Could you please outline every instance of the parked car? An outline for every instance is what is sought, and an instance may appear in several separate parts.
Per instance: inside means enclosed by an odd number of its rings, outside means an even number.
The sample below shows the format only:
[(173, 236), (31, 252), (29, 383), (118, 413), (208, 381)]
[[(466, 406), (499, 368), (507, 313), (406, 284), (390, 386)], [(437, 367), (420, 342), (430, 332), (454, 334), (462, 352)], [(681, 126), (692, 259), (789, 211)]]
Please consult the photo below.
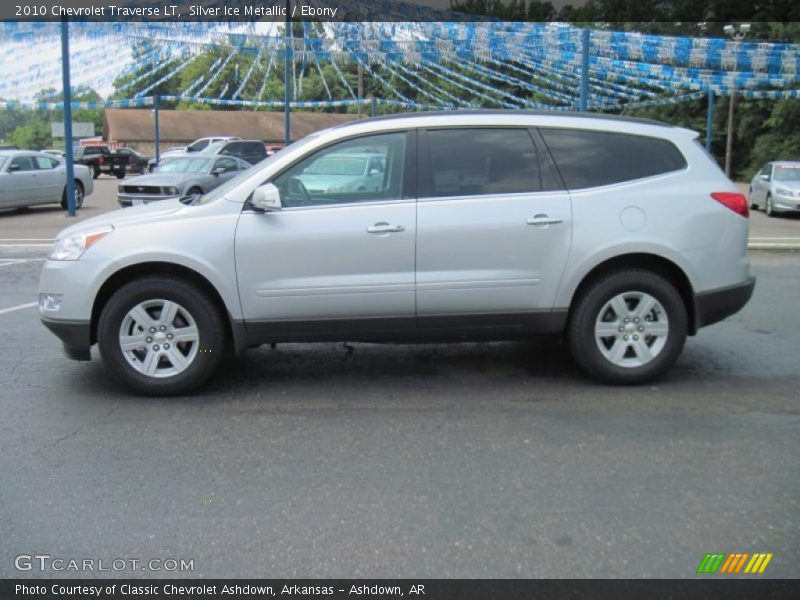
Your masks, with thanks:
[[(578, 364), (599, 381), (617, 384), (647, 383), (665, 372), (680, 354), (687, 336), (738, 311), (749, 299), (755, 286), (747, 258), (748, 202), (697, 142), (697, 132), (641, 119), (513, 111), (483, 111), (395, 116), (361, 120), (313, 134), (203, 196), (183, 201), (171, 200), (102, 215), (61, 231), (40, 279), (40, 312), (43, 323), (62, 339), (69, 357), (88, 361), (92, 344), (98, 343), (103, 361), (131, 388), (145, 394), (181, 394), (194, 389), (215, 371), (227, 347), (239, 352), (264, 342), (473, 340), (512, 339), (543, 333), (562, 335)], [(381, 187), (364, 191), (310, 190), (301, 182), (306, 169), (328, 157), (367, 150), (385, 160)]]
[[(63, 161), (47, 153), (26, 151), (6, 151), (0, 151), (0, 208), (11, 208), (55, 203), (59, 203), (63, 208), (67, 208), (66, 191), (66, 167)], [(92, 174), (86, 166), (74, 165), (75, 195), (75, 208), (81, 208), (85, 198), (93, 192)]]
[(43, 152), (49, 154), (58, 158), (62, 161), (66, 156), (66, 154), (64, 150), (54, 149), (46, 149), (41, 152)]
[(776, 161), (765, 164), (751, 180), (749, 191), (749, 200), (750, 208), (758, 210), (763, 208), (768, 216), (773, 217), (780, 213), (800, 211), (800, 161)]
[(112, 174), (119, 179), (124, 178), (126, 169), (130, 161), (130, 156), (124, 153), (120, 153), (116, 151), (112, 151), (106, 146), (76, 146), (73, 151), (73, 160), (75, 164), (81, 164), (87, 166), (92, 172), (94, 178), (97, 179), (101, 173)]
[(118, 186), (118, 203), (124, 207), (152, 202), (177, 197), (199, 195), (210, 191), (242, 171), (247, 169), (252, 165), (233, 157), (222, 157), (204, 154), (184, 154), (184, 155), (168, 157), (154, 172), (127, 180)]
[(215, 154), (231, 156), (244, 160), (253, 165), (267, 158), (267, 150), (265, 145), (262, 141), (256, 140), (234, 140), (230, 141), (213, 143), (208, 146), (204, 153), (209, 154)]
[(127, 167), (127, 171), (135, 173), (144, 174), (148, 172), (148, 167), (149, 161), (153, 158), (150, 156), (146, 156), (131, 148), (125, 147), (117, 148), (117, 153), (129, 156), (129, 161)]
[(310, 194), (356, 192), (379, 191), (384, 184), (385, 156), (377, 153), (355, 152), (337, 152), (323, 156), (308, 166), (297, 177)]
[[(169, 148), (165, 152), (161, 153), (160, 158), (182, 154), (200, 152), (204, 152), (210, 144), (232, 140), (241, 139), (235, 136), (211, 136), (197, 139), (187, 146), (181, 146)], [(154, 157), (148, 160), (148, 168), (149, 172), (154, 172), (156, 165), (156, 161)]]

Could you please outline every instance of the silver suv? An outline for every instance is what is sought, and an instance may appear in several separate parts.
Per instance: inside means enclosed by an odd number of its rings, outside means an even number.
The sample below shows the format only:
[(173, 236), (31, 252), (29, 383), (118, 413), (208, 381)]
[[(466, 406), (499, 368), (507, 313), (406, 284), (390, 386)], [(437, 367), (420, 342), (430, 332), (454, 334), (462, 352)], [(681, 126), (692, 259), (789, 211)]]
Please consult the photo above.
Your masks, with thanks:
[[(697, 133), (656, 122), (575, 114), (486, 111), (408, 115), (363, 120), (310, 135), (200, 198), (167, 201), (105, 214), (62, 230), (42, 271), (39, 300), (42, 322), (63, 341), (68, 357), (88, 361), (93, 343), (110, 369), (137, 392), (160, 395), (186, 393), (210, 377), (227, 349), (237, 353), (263, 343), (348, 340), (366, 342), (492, 340), (518, 338), (540, 333), (562, 334), (578, 364), (600, 381), (621, 384), (648, 382), (666, 371), (679, 356), (687, 336), (738, 311), (750, 298), (754, 285), (747, 257), (748, 203), (696, 141)], [(332, 158), (368, 154), (382, 163), (378, 186), (311, 186), (307, 176)]]

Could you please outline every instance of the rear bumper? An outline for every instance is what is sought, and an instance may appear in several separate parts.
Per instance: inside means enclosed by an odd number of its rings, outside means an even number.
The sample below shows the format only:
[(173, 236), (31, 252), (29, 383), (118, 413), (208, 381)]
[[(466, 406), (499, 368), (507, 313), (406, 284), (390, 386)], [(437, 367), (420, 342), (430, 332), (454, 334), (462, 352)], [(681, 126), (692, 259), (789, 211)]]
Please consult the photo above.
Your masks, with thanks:
[(67, 357), (74, 360), (85, 361), (91, 360), (90, 348), (91, 346), (91, 328), (89, 322), (71, 321), (55, 321), (42, 319), (43, 325), (56, 335), (63, 343), (64, 351)]
[(697, 329), (720, 321), (734, 314), (744, 307), (751, 297), (755, 286), (755, 277), (750, 276), (744, 283), (700, 293), (695, 295), (695, 305), (696, 325)]

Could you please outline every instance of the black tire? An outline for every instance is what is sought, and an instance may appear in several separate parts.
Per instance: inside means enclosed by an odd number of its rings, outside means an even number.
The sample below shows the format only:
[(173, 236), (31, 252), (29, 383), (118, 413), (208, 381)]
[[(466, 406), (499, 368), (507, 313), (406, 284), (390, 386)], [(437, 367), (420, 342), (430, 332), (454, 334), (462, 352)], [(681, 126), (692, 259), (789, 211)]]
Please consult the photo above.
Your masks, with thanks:
[(189, 196), (198, 195), (202, 195), (204, 191), (200, 188), (195, 186), (191, 188), (187, 191), (187, 195)]
[(122, 170), (118, 170), (114, 172), (115, 176), (119, 179), (124, 179), (125, 175), (125, 171), (123, 168)]
[[(104, 362), (117, 377), (138, 393), (155, 396), (170, 396), (188, 393), (203, 384), (217, 369), (225, 351), (225, 324), (219, 309), (205, 291), (193, 283), (178, 277), (165, 275), (145, 277), (133, 281), (123, 286), (113, 294), (103, 309), (98, 324), (98, 346)], [(185, 369), (177, 374), (161, 378), (145, 375), (134, 368), (125, 357), (120, 346), (120, 330), (127, 315), (136, 305), (149, 300), (166, 300), (177, 303), (189, 313), (196, 324), (199, 336), (198, 347), (193, 359)]]
[[(77, 210), (81, 208), (84, 202), (84, 191), (83, 184), (79, 180), (75, 180), (75, 209)], [(62, 199), (60, 204), (62, 209), (68, 210), (67, 195), (66, 185), (62, 193)]]
[(94, 165), (92, 168), (93, 179), (98, 179), (101, 173), (100, 167), (98, 165)]
[(752, 199), (752, 188), (751, 188), (748, 193), (749, 208), (752, 210), (757, 211), (759, 207), (757, 203), (755, 203)]
[[(641, 269), (627, 269), (613, 272), (591, 283), (576, 300), (572, 309), (567, 330), (567, 340), (575, 362), (593, 377), (605, 383), (629, 385), (649, 382), (664, 374), (673, 364), (681, 353), (687, 335), (688, 323), (686, 307), (679, 293), (670, 282), (653, 272)], [(617, 295), (631, 292), (648, 294), (661, 304), (668, 320), (666, 339), (662, 347), (650, 361), (638, 366), (620, 366), (604, 356), (599, 347), (600, 342), (595, 338), (595, 324), (606, 304)], [(626, 349), (626, 354), (636, 351), (632, 348)]]
[(769, 193), (766, 198), (765, 213), (767, 217), (778, 217), (777, 213), (773, 210), (772, 198)]

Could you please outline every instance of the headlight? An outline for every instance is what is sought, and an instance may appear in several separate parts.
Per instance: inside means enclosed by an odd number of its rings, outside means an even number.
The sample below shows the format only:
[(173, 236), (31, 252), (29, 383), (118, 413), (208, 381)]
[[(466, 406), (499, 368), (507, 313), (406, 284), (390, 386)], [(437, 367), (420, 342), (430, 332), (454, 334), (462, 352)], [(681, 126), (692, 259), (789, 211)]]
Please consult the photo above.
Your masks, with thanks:
[(112, 232), (114, 229), (111, 225), (86, 233), (77, 234), (66, 237), (56, 242), (49, 256), (51, 260), (65, 261), (70, 260), (78, 260), (85, 251)]
[(776, 187), (775, 192), (777, 194), (791, 197), (793, 194), (792, 190), (790, 190), (786, 188), (780, 187)]

